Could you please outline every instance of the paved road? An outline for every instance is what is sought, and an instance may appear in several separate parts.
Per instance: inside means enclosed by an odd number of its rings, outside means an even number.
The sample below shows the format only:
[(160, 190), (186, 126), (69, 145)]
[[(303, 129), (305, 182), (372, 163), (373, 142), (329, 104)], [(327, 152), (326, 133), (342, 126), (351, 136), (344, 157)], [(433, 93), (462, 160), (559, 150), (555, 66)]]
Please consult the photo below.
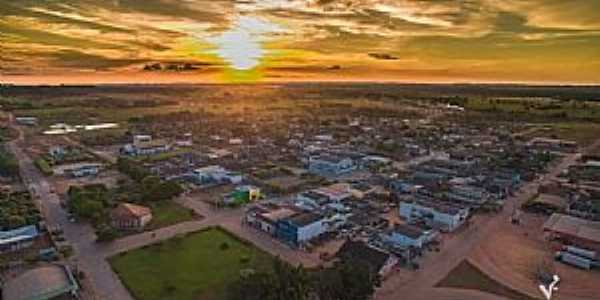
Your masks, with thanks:
[(90, 225), (69, 223), (65, 212), (60, 205), (60, 200), (58, 196), (51, 192), (50, 184), (34, 165), (32, 160), (22, 149), (24, 134), (19, 126), (14, 126), (14, 119), (11, 114), (11, 123), (20, 135), (17, 139), (9, 143), (10, 148), (19, 162), (21, 174), (24, 182), (34, 191), (45, 220), (49, 226), (59, 226), (63, 229), (66, 240), (72, 244), (75, 253), (69, 260), (75, 263), (89, 278), (93, 290), (91, 294), (95, 294), (98, 299), (128, 300), (132, 299), (128, 292), (118, 279), (104, 258), (103, 250), (95, 242), (95, 234)]
[[(492, 217), (482, 216), (477, 218), (473, 225), (448, 240), (444, 241), (443, 248), (440, 253), (430, 253), (422, 260), (420, 269), (408, 276), (393, 276), (386, 280), (381, 288), (377, 291), (375, 299), (384, 300), (409, 299), (419, 300), (472, 299), (491, 300), (500, 298), (498, 296), (476, 291), (467, 291), (458, 289), (438, 288), (433, 287), (462, 261), (467, 258), (472, 249), (484, 239), (493, 234), (495, 229), (501, 226), (506, 226), (513, 211), (537, 192), (540, 181), (534, 181), (523, 186), (515, 196), (508, 198), (502, 212)], [(578, 154), (568, 154), (559, 163), (551, 167), (544, 180), (555, 178), (560, 172), (580, 158)]]

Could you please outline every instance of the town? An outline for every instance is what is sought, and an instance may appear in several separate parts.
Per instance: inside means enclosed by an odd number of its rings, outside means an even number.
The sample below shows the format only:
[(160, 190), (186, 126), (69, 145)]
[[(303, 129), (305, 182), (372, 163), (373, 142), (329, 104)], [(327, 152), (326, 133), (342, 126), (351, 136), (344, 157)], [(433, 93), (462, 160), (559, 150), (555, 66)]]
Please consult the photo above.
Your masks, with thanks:
[[(247, 269), (259, 270), (276, 258), (290, 265), (313, 269), (328, 268), (340, 262), (364, 265), (381, 280), (373, 299), (540, 299), (539, 285), (561, 276), (560, 299), (595, 299), (600, 278), (600, 137), (597, 124), (572, 115), (573, 100), (598, 113), (600, 105), (592, 101), (555, 99), (550, 96), (520, 99), (527, 110), (509, 110), (520, 104), (501, 98), (505, 95), (480, 97), (476, 88), (468, 94), (428, 91), (431, 95), (412, 94), (417, 87), (367, 86), (357, 92), (346, 86), (322, 86), (301, 85), (252, 87), (256, 92), (250, 97), (246, 87), (235, 85), (169, 88), (152, 86), (130, 87), (103, 87), (7, 88), (0, 99), (0, 188), (0, 243), (3, 299), (226, 299), (227, 285)], [(560, 111), (562, 120), (573, 118), (573, 126), (552, 125), (552, 111)], [(565, 97), (578, 97), (577, 90), (564, 89)]]

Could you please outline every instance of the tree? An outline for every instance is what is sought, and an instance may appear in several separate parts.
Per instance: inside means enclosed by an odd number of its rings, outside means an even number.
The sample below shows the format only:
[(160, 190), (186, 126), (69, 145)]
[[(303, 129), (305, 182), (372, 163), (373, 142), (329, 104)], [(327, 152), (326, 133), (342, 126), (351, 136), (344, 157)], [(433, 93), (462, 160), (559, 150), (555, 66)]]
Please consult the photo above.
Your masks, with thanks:
[(309, 275), (301, 266), (293, 267), (278, 259), (274, 263), (272, 270), (267, 272), (252, 272), (242, 275), (239, 280), (233, 283), (230, 287), (229, 300), (306, 300), (310, 299), (329, 300), (366, 300), (371, 298), (380, 283), (379, 275), (371, 271), (368, 266), (354, 263), (342, 263), (330, 268), (320, 270)]
[(310, 278), (305, 270), (301, 266), (295, 267), (289, 265), (279, 259), (275, 259), (273, 266), (272, 271), (266, 272), (258, 272), (252, 273), (246, 276), (243, 276), (230, 287), (230, 294), (229, 298), (233, 300), (277, 300), (281, 299), (292, 300), (308, 300), (311, 293), (311, 285)]
[(363, 300), (370, 299), (375, 292), (375, 288), (380, 285), (380, 279), (378, 274), (370, 270), (368, 266), (358, 263), (349, 263), (345, 262), (336, 265), (335, 267), (319, 271), (315, 276), (313, 280), (313, 288), (316, 294), (319, 299), (338, 300)]

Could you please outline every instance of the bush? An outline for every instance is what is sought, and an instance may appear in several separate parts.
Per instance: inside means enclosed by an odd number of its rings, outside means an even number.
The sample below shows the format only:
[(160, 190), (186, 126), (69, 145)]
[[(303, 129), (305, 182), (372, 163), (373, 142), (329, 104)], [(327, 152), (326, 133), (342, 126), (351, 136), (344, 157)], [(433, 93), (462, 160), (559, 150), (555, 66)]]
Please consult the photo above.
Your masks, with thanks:
[(219, 249), (220, 247), (220, 250), (224, 251), (229, 249), (229, 244), (227, 242), (223, 242), (222, 244), (221, 242)]
[(102, 225), (96, 230), (97, 242), (108, 242), (112, 241), (118, 237), (118, 234), (116, 230), (110, 226), (106, 225)]
[(53, 174), (53, 171), (51, 167), (47, 161), (45, 159), (41, 158), (36, 158), (38, 159), (35, 159), (34, 163), (36, 166), (44, 175), (49, 176)]

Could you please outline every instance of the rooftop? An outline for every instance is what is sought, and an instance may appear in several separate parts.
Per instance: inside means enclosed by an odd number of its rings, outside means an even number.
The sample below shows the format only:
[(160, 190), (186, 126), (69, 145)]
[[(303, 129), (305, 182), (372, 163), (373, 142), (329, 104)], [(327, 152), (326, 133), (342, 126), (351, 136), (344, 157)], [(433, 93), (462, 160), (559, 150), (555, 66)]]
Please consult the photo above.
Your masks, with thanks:
[(544, 230), (552, 231), (573, 236), (579, 238), (598, 243), (600, 243), (600, 222), (596, 222), (558, 213), (554, 213), (545, 223), (543, 226)]
[(77, 289), (77, 285), (74, 281), (66, 267), (59, 265), (47, 265), (27, 271), (15, 278), (7, 281), (3, 287), (2, 293), (3, 299), (18, 300), (42, 299), (53, 298), (62, 295), (73, 289)]

